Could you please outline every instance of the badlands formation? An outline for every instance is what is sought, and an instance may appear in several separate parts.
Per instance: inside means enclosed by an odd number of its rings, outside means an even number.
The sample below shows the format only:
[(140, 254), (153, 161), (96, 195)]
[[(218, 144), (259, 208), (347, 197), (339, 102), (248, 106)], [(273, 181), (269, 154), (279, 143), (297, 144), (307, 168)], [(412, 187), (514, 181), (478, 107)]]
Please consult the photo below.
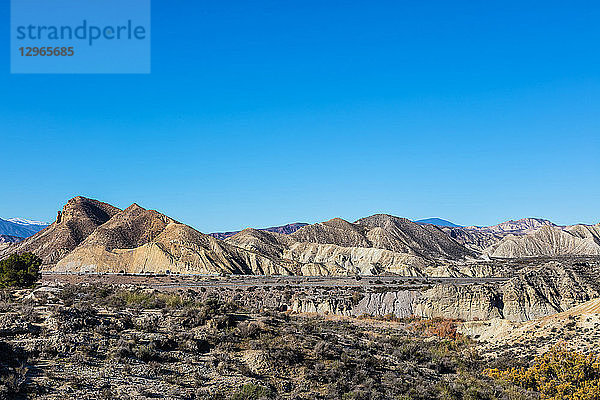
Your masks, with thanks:
[(518, 323), (564, 312), (600, 296), (600, 225), (557, 226), (546, 220), (529, 218), (488, 227), (440, 227), (429, 224), (419, 224), (403, 218), (380, 214), (349, 222), (339, 218), (311, 225), (297, 224), (265, 230), (246, 229), (221, 240), (198, 231), (154, 210), (147, 210), (135, 204), (123, 210), (96, 200), (75, 196), (59, 212), (56, 221), (42, 231), (18, 243), (0, 246), (0, 260), (14, 253), (29, 251), (41, 257), (45, 272), (96, 273), (131, 273), (233, 275), (325, 276), (347, 276), (368, 279), (381, 274), (419, 278), (419, 285), (358, 285), (358, 289), (312, 290), (297, 290), (282, 300), (278, 307), (303, 312), (314, 312), (356, 316), (364, 315), (406, 317), (443, 317), (469, 321), (498, 319)]
[(56, 221), (43, 231), (3, 251), (0, 257), (19, 252), (30, 251), (41, 257), (47, 270), (69, 272), (190, 273), (211, 274), (345, 275), (394, 273), (411, 276), (422, 276), (446, 270), (450, 264), (476, 257), (476, 253), (459, 244), (434, 225), (419, 225), (408, 220), (387, 215), (376, 215), (351, 223), (338, 218), (326, 222), (304, 226), (289, 235), (261, 230), (247, 229), (222, 241), (197, 231), (156, 211), (145, 209), (135, 204), (123, 210), (95, 200), (77, 197), (70, 200), (59, 213)]
[[(186, 273), (213, 274), (347, 275), (394, 274), (408, 276), (491, 276), (487, 268), (497, 268), (484, 261), (537, 257), (600, 256), (600, 224), (559, 227), (546, 220), (529, 218), (488, 227), (444, 227), (415, 223), (407, 219), (381, 214), (360, 219), (352, 223), (339, 218), (311, 225), (295, 224), (262, 230), (249, 228), (232, 235), (218, 234), (207, 235), (154, 210), (146, 210), (135, 203), (124, 210), (96, 200), (76, 197), (68, 201), (50, 226), (34, 235), (1, 251), (0, 259), (14, 253), (29, 251), (41, 257), (47, 270), (74, 272)], [(223, 241), (214, 238), (227, 236)]]

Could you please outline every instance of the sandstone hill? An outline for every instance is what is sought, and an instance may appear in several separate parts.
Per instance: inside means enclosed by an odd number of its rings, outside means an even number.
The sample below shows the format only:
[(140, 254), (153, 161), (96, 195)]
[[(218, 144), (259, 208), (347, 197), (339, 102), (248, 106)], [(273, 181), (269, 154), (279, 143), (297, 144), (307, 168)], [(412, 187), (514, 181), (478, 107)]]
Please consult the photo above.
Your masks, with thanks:
[(507, 258), (535, 257), (544, 256), (585, 255), (600, 255), (600, 224), (592, 226), (580, 225), (561, 227), (547, 225), (524, 235), (519, 236), (513, 235), (508, 235), (495, 244), (484, 250), (484, 252), (492, 257)]
[(477, 226), (469, 226), (464, 228), (479, 231), (491, 232), (501, 234), (526, 234), (544, 226), (556, 226), (555, 224), (548, 220), (537, 218), (524, 218), (517, 220), (511, 220), (497, 224), (497, 225), (481, 227)]
[(421, 225), (404, 218), (400, 218), (388, 215), (380, 214), (361, 219), (353, 223), (337, 218), (325, 222), (304, 226), (293, 233), (285, 236), (249, 229), (243, 231), (227, 239), (228, 242), (245, 248), (260, 252), (267, 251), (271, 253), (277, 248), (276, 254), (282, 255), (284, 250), (302, 243), (313, 249), (322, 249), (326, 247), (316, 245), (329, 245), (330, 250), (334, 248), (375, 249), (412, 256), (416, 258), (427, 259), (435, 259), (458, 260), (476, 256), (476, 253), (459, 244), (437, 227), (430, 225)]
[(292, 274), (294, 265), (282, 262), (226, 244), (208, 235), (203, 234), (186, 225), (175, 223), (168, 223), (153, 240), (131, 248), (111, 249), (105, 245), (83, 243), (56, 264), (53, 269), (57, 271), (153, 273), (166, 273), (170, 272), (208, 274)]
[(367, 227), (368, 231), (368, 238), (374, 247), (403, 252), (428, 258), (461, 259), (477, 255), (447, 236), (439, 227), (432, 225), (420, 225), (407, 219), (384, 214), (379, 214), (360, 219), (355, 223)]
[(454, 240), (469, 249), (476, 252), (481, 253), (487, 248), (499, 242), (504, 236), (503, 234), (480, 230), (474, 230), (466, 228), (457, 227), (442, 227), (441, 229)]
[(13, 253), (31, 252), (39, 256), (45, 264), (53, 264), (65, 256), (84, 240), (99, 226), (103, 224), (120, 211), (120, 209), (103, 202), (82, 197), (76, 197), (68, 201), (58, 215), (56, 221), (40, 232), (0, 252), (0, 260)]
[[(111, 209), (114, 213), (108, 220), (99, 220), (100, 223), (84, 236), (80, 235), (76, 246), (64, 246), (58, 253), (61, 257), (50, 258), (53, 264), (50, 268), (55, 271), (72, 272), (121, 272), (140, 273), (144, 272), (163, 273), (168, 272), (214, 274), (224, 273), (231, 274), (292, 274), (293, 264), (276, 260), (226, 244), (208, 235), (203, 234), (156, 211), (144, 209), (135, 203), (125, 210)], [(43, 242), (45, 236), (36, 239), (35, 243)], [(53, 235), (50, 240), (55, 240)]]
[(328, 221), (306, 226), (295, 232), (291, 237), (295, 240), (301, 242), (325, 244), (333, 244), (344, 247), (373, 247), (367, 236), (368, 228), (358, 224), (353, 224), (340, 218), (335, 218)]
[[(385, 273), (394, 273), (409, 276), (423, 276), (426, 264), (426, 260), (421, 257), (378, 248), (357, 246), (344, 246), (332, 243), (319, 243), (300, 240), (294, 235), (284, 235), (250, 229), (246, 229), (238, 234), (226, 239), (226, 243), (275, 258), (295, 263), (298, 267), (302, 275), (347, 275), (366, 274), (373, 275)], [(312, 233), (298, 232), (302, 235), (312, 235)], [(321, 231), (322, 227), (317, 227), (317, 231)]]
[(429, 225), (420, 225), (406, 219), (385, 215), (375, 215), (357, 221), (353, 223), (337, 218), (324, 222), (305, 226), (290, 235), (284, 235), (251, 229), (247, 229), (227, 239), (226, 243), (275, 258), (292, 261), (298, 264), (303, 275), (378, 274), (389, 273), (411, 276), (437, 275), (443, 267), (441, 264), (476, 256), (476, 254), (455, 242), (437, 227)]

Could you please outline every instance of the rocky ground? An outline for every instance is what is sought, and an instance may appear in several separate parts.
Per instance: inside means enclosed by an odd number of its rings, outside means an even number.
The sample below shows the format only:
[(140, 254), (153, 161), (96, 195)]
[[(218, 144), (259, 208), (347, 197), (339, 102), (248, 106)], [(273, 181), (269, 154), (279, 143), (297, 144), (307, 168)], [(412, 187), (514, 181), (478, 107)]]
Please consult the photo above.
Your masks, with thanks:
[(226, 302), (190, 290), (160, 291), (114, 285), (79, 284), (58, 287), (41, 286), (34, 290), (5, 290), (0, 293), (0, 396), (7, 399), (26, 398), (61, 399), (137, 399), (154, 398), (177, 399), (455, 399), (523, 399), (536, 397), (506, 384), (500, 384), (482, 375), (482, 369), (489, 367), (507, 367), (529, 362), (518, 358), (485, 360), (478, 353), (475, 343), (457, 334), (455, 321), (414, 319), (386, 321), (380, 319), (310, 316), (240, 305), (233, 301)]
[(35, 289), (0, 290), (0, 399), (36, 398), (51, 399), (144, 399), (149, 398), (186, 399), (524, 399), (538, 396), (492, 379), (483, 372), (487, 369), (530, 366), (534, 358), (561, 342), (582, 353), (596, 353), (600, 337), (600, 303), (599, 260), (596, 256), (510, 260), (490, 260), (456, 265), (457, 277), (347, 276), (336, 277), (85, 274), (44, 273)]

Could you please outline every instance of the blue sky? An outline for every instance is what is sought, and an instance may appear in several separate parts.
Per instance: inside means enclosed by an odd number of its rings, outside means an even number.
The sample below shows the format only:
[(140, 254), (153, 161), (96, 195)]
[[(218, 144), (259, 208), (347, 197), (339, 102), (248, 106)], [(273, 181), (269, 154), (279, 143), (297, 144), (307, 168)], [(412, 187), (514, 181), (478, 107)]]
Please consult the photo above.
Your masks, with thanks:
[[(294, 221), (317, 222), (338, 216), (350, 220), (381, 212), (412, 218), (441, 217), (460, 224), (493, 224), (508, 219), (530, 216), (545, 217), (562, 224), (600, 222), (600, 51), (600, 5), (596, 2), (493, 2), (393, 2), (289, 1), (173, 2), (152, 1), (152, 73), (148, 75), (11, 75), (8, 51), (0, 52), (0, 168), (1, 174), (0, 217), (18, 216), (49, 221), (69, 198), (81, 194), (125, 208), (133, 202), (161, 211), (204, 232), (276, 225)], [(9, 21), (9, 4), (2, 2), (0, 18)], [(10, 44), (8, 28), (2, 30), (5, 45)]]

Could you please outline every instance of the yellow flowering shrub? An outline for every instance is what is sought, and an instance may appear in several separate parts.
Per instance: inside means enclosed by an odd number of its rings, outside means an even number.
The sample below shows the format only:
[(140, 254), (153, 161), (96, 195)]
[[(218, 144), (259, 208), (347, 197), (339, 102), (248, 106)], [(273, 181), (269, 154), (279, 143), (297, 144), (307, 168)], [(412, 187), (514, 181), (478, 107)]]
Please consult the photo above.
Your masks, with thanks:
[(488, 369), (484, 371), (488, 376), (515, 384), (529, 390), (539, 392), (541, 400), (600, 400), (600, 354), (585, 355), (568, 349), (563, 345), (557, 345), (543, 355), (537, 358), (531, 367), (525, 368), (514, 368), (504, 371), (496, 369)]

